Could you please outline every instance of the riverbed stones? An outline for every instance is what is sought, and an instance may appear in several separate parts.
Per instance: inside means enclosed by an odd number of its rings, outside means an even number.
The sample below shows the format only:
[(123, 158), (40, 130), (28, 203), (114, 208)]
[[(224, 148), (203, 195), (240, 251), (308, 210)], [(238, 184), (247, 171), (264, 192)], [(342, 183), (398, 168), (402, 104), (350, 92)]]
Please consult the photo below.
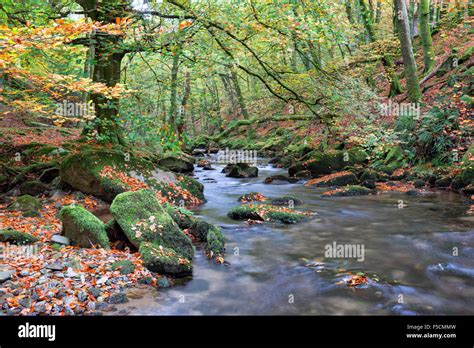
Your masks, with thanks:
[(307, 219), (306, 215), (288, 208), (259, 204), (247, 204), (241, 206), (235, 207), (228, 212), (228, 217), (235, 220), (247, 220), (258, 221), (273, 222), (287, 224), (293, 224), (304, 221)]
[(72, 244), (85, 248), (88, 248), (98, 246), (106, 249), (110, 248), (105, 226), (97, 217), (85, 209), (82, 205), (69, 205), (62, 208), (60, 212), (60, 218), (63, 224), (63, 229), (62, 234), (69, 239)]

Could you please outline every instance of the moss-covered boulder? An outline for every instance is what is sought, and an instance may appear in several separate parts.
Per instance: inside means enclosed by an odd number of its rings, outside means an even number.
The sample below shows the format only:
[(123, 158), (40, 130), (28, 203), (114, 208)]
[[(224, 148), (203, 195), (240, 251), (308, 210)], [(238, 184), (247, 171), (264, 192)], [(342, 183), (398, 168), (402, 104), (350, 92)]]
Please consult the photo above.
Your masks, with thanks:
[(168, 157), (163, 158), (158, 161), (158, 166), (166, 170), (171, 171), (177, 173), (193, 173), (194, 167), (192, 159), (181, 157), (168, 156)]
[(13, 244), (20, 245), (31, 244), (37, 242), (39, 239), (34, 236), (27, 233), (21, 232), (11, 228), (7, 228), (7, 229), (0, 230), (0, 242)]
[(20, 190), (20, 194), (25, 195), (38, 196), (44, 193), (48, 189), (47, 185), (40, 181), (34, 180), (30, 181), (26, 181), (21, 184), (19, 188)]
[(186, 276), (192, 274), (192, 264), (189, 260), (178, 253), (174, 250), (163, 246), (148, 242), (143, 242), (140, 246), (139, 251), (145, 267), (151, 271), (161, 274), (169, 274), (175, 276)]
[(368, 195), (374, 192), (370, 189), (366, 187), (355, 185), (349, 185), (349, 186), (338, 188), (337, 189), (325, 192), (321, 195), (324, 197), (334, 197), (355, 196)]
[(123, 260), (112, 263), (111, 268), (114, 271), (118, 271), (123, 275), (134, 273), (135, 269), (135, 266), (132, 261), (128, 260)]
[(11, 203), (8, 207), (9, 210), (16, 210), (25, 212), (30, 211), (37, 211), (40, 209), (41, 205), (39, 200), (35, 197), (28, 195), (24, 195), (19, 197), (18, 197), (15, 202)]
[(228, 164), (222, 171), (224, 174), (225, 172), (227, 177), (238, 178), (246, 178), (257, 177), (258, 175), (258, 168), (245, 163), (238, 163), (234, 164)]
[(219, 255), (223, 255), (225, 252), (225, 239), (219, 226), (211, 225), (210, 226), (207, 236), (207, 242), (205, 248), (207, 253), (210, 254), (212, 251), (212, 255), (216, 256)]
[(237, 201), (240, 202), (244, 203), (249, 202), (253, 202), (264, 201), (268, 199), (265, 196), (258, 192), (251, 192), (240, 196)]
[(115, 198), (110, 207), (110, 211), (130, 242), (137, 248), (144, 242), (148, 242), (168, 248), (189, 259), (193, 259), (194, 249), (191, 240), (183, 233), (170, 215), (166, 212), (157, 199), (155, 193), (151, 190), (142, 189), (137, 191), (121, 193)]
[(295, 177), (290, 177), (282, 175), (276, 175), (274, 176), (270, 176), (266, 178), (265, 179), (263, 182), (265, 184), (282, 184), (295, 183), (299, 181), (299, 179)]
[(143, 156), (129, 154), (118, 150), (106, 149), (86, 149), (78, 153), (73, 154), (64, 159), (60, 167), (60, 174), (61, 180), (81, 192), (94, 195), (108, 202), (112, 202), (115, 197), (120, 193), (143, 188), (149, 188), (161, 193), (162, 197), (176, 203), (182, 201), (186, 204), (192, 205), (199, 204), (204, 200), (203, 185), (194, 179), (160, 169), (150, 160)]
[(305, 185), (306, 186), (342, 186), (354, 184), (358, 183), (357, 176), (351, 172), (347, 171), (342, 171), (344, 172), (339, 172), (314, 179), (308, 181)]
[(85, 248), (89, 248), (95, 246), (97, 246), (108, 249), (109, 247), (109, 241), (105, 227), (105, 225), (97, 217), (80, 205), (75, 204), (73, 205), (69, 205), (62, 208), (59, 215), (63, 225), (63, 229), (62, 234), (68, 238), (72, 244)]
[(300, 212), (291, 209), (269, 205), (248, 204), (236, 207), (230, 210), (227, 215), (232, 219), (237, 220), (247, 220), (271, 222), (287, 224), (292, 224), (304, 221), (308, 218), (306, 215)]
[(346, 167), (358, 164), (363, 164), (367, 162), (367, 154), (362, 148), (352, 148), (347, 150), (331, 150), (324, 152), (320, 152), (316, 150), (308, 154), (303, 162), (294, 165), (289, 168), (289, 174), (292, 178), (298, 173), (306, 170), (310, 171), (312, 177), (316, 177), (343, 170)]

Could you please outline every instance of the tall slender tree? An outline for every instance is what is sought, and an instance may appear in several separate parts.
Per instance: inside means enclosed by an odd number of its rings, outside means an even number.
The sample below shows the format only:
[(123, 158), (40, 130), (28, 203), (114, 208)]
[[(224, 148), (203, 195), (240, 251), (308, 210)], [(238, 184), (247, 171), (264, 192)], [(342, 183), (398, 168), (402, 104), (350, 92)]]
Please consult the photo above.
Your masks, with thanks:
[(410, 101), (416, 103), (421, 99), (421, 92), (417, 75), (417, 70), (415, 58), (414, 58), (412, 42), (410, 37), (409, 22), (405, 0), (395, 0), (397, 15), (401, 48), (405, 69), (405, 75), (407, 83), (407, 94)]
[(431, 35), (430, 14), (430, 0), (421, 0), (420, 5), (420, 29), (424, 60), (424, 72), (430, 72), (433, 68), (435, 63), (433, 47), (432, 39)]

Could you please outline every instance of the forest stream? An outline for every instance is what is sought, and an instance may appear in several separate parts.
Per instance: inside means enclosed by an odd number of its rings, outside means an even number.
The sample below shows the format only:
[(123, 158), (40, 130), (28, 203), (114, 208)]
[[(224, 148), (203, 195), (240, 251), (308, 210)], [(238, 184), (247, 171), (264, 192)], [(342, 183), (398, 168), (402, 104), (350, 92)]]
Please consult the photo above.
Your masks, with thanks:
[[(132, 315), (335, 315), (361, 315), (474, 314), (474, 240), (473, 217), (465, 213), (470, 206), (460, 194), (437, 190), (421, 196), (412, 196), (395, 192), (386, 192), (375, 195), (352, 197), (320, 197), (325, 188), (306, 187), (301, 184), (266, 185), (261, 181), (269, 175), (284, 174), (284, 170), (270, 166), (265, 159), (259, 159), (259, 177), (247, 179), (228, 178), (220, 171), (224, 166), (213, 163), (214, 170), (205, 171), (196, 167), (195, 177), (204, 184), (207, 203), (194, 210), (196, 215), (222, 227), (226, 240), (225, 267), (208, 261), (202, 250), (196, 249), (192, 278), (181, 279), (178, 285), (165, 289), (149, 290), (142, 299), (131, 299), (129, 303), (117, 305), (117, 309)], [(251, 224), (236, 222), (227, 217), (227, 211), (239, 204), (238, 197), (249, 192), (258, 192), (269, 198), (291, 195), (305, 202), (297, 209), (314, 213), (307, 222), (293, 225)], [(325, 246), (335, 243), (364, 244), (364, 263), (354, 258), (325, 258)], [(354, 287), (346, 285), (347, 276), (361, 271), (367, 276), (368, 282)]]

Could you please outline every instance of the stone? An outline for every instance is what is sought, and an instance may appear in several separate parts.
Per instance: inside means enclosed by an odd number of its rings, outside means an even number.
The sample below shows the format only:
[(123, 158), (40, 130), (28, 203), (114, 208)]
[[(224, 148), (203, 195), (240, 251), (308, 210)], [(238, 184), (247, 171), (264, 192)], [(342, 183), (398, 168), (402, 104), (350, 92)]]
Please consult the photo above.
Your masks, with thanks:
[(129, 300), (126, 293), (122, 292), (118, 292), (120, 293), (115, 293), (110, 296), (108, 300), (109, 303), (112, 304), (118, 304), (125, 303), (129, 302)]
[(56, 234), (52, 236), (50, 240), (51, 243), (55, 243), (61, 245), (68, 246), (70, 245), (70, 241), (67, 237)]
[(19, 197), (18, 197), (15, 202), (11, 203), (7, 208), (9, 209), (7, 210), (13, 210), (22, 211), (24, 212), (34, 210), (34, 211), (38, 211), (39, 210), (41, 205), (39, 199), (30, 195), (24, 195)]
[(21, 184), (19, 188), (20, 190), (20, 194), (22, 195), (26, 195), (37, 196), (42, 194), (49, 189), (48, 188), (43, 182), (34, 180), (32, 181), (27, 181)]
[(74, 204), (76, 205), (69, 205), (62, 208), (59, 215), (63, 225), (63, 229), (62, 234), (69, 239), (72, 244), (85, 248), (88, 248), (98, 246), (106, 249), (110, 249), (109, 240), (105, 229), (105, 225), (94, 215), (80, 205)]

